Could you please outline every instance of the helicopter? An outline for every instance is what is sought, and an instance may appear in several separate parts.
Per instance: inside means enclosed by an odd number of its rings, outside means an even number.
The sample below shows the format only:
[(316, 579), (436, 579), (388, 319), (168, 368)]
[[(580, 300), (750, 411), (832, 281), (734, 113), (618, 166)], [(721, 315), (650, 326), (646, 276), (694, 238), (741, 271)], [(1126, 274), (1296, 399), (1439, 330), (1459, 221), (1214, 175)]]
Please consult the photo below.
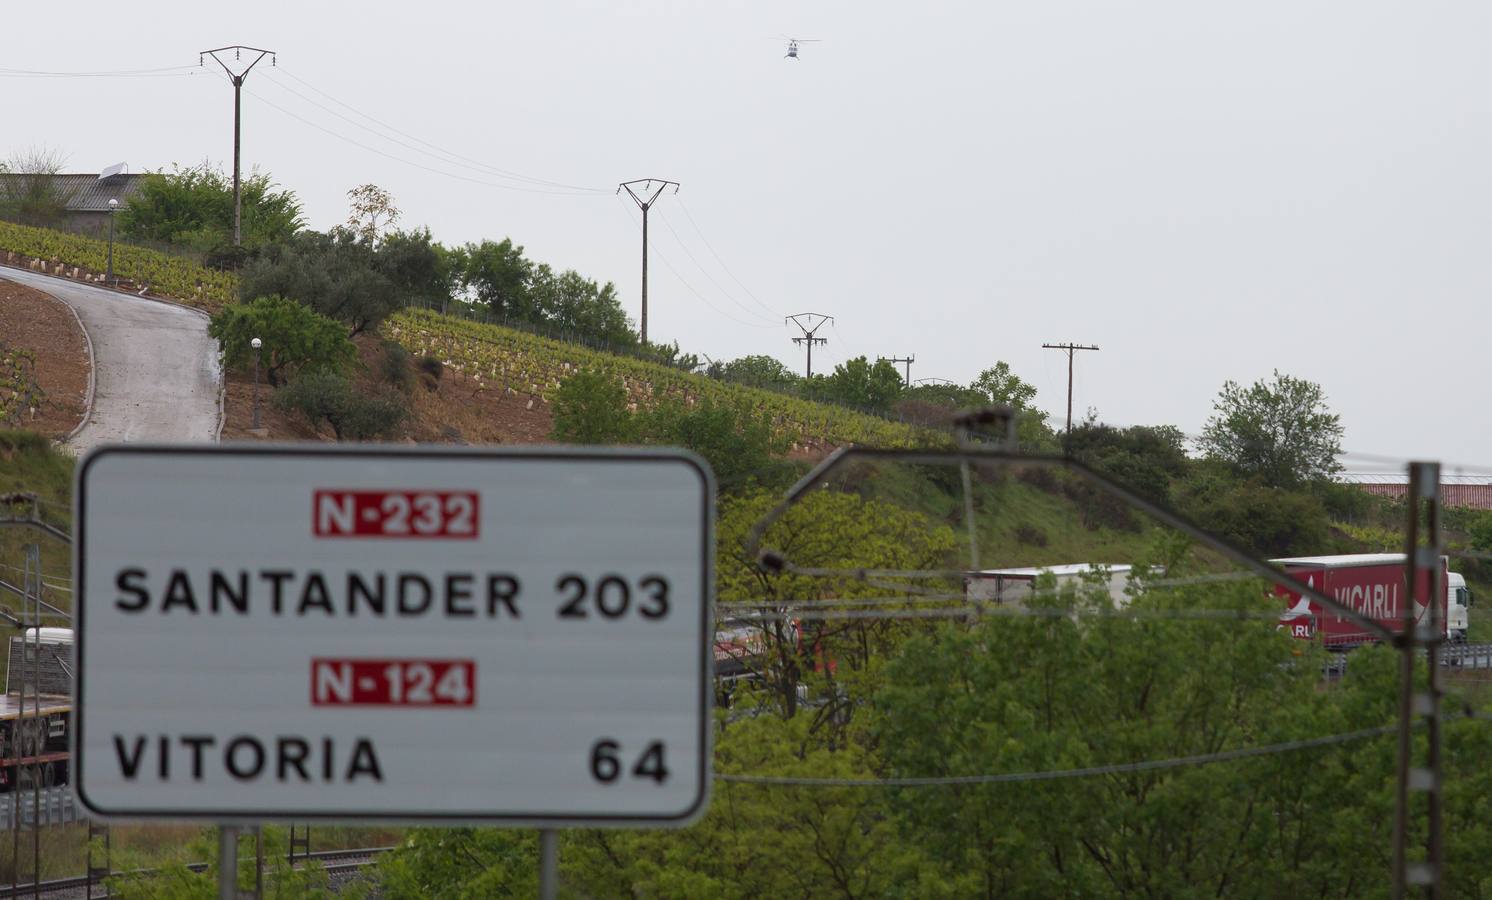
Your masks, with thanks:
[(787, 40), (787, 44), (786, 53), (784, 58), (795, 59), (799, 59), (799, 45), (802, 43), (810, 43), (821, 42), (821, 39), (798, 39), (782, 35), (782, 38)]

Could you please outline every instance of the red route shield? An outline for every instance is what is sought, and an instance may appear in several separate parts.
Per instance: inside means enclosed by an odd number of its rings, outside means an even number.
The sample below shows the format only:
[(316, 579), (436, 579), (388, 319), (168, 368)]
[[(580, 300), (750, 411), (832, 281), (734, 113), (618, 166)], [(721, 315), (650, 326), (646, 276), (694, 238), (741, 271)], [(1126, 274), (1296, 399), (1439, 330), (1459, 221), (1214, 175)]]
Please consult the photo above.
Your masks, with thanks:
[(473, 707), (476, 702), (476, 664), (471, 659), (343, 659), (313, 658), (310, 667), (310, 693), (312, 706), (445, 707)]
[(475, 491), (361, 490), (314, 490), (312, 507), (312, 535), (321, 538), (467, 539), (474, 540), (480, 536), (480, 496)]

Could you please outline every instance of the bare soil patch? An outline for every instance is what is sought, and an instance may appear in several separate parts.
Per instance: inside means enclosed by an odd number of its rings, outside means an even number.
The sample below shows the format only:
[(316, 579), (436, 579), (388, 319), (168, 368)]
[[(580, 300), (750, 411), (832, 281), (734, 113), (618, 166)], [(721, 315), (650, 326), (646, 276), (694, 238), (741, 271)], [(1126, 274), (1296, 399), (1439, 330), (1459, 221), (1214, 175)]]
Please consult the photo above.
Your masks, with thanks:
[(61, 301), (34, 289), (0, 279), (0, 336), (10, 347), (31, 350), (36, 354), (36, 379), (46, 397), (33, 416), (24, 416), (17, 426), (57, 439), (64, 438), (81, 424), (86, 413), (87, 390), (91, 364), (84, 335), (74, 315)]
[[(422, 374), (416, 368), (419, 359), (411, 357), (408, 365), (413, 386), (406, 392), (411, 414), (400, 434), (406, 442), (428, 444), (513, 445), (551, 443), (552, 415), (547, 403), (526, 394), (512, 394), (446, 370), (438, 380)], [(223, 440), (334, 441), (330, 427), (313, 428), (301, 415), (281, 412), (271, 403), (274, 390), (260, 382), (260, 413), (264, 436), (251, 433), (252, 415), (253, 372), (244, 372), (227, 372)], [(371, 390), (387, 388), (384, 372), (385, 350), (381, 337), (361, 336), (357, 340), (362, 367), (352, 376), (361, 389)]]

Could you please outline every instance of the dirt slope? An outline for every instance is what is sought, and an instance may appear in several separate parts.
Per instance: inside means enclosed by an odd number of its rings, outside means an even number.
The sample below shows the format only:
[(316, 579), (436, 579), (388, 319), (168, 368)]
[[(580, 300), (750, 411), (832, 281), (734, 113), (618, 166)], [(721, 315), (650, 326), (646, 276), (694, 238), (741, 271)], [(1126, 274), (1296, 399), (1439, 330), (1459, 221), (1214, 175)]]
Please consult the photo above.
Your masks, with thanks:
[(39, 291), (16, 283), (0, 280), (0, 338), (12, 348), (30, 350), (36, 354), (36, 379), (46, 398), (34, 415), (24, 417), (16, 426), (56, 439), (65, 437), (82, 422), (85, 411), (91, 365), (83, 333), (76, 318), (63, 303)]

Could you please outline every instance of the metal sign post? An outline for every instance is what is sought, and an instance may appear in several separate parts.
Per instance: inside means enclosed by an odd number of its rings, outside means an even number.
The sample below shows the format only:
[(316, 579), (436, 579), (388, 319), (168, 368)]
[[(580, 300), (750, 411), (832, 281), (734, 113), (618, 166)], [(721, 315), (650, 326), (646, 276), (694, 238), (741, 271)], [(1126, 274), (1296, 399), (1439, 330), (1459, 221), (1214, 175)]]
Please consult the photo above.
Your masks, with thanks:
[(539, 889), (540, 900), (555, 900), (557, 894), (558, 872), (558, 836), (555, 830), (546, 828), (539, 831), (540, 866)]
[(406, 449), (400, 447), (128, 446), (97, 449), (79, 464), (76, 497), (76, 668), (75, 791), (86, 809), (105, 816), (207, 819), (249, 826), (267, 819), (509, 823), (540, 827), (686, 824), (704, 812), (709, 786), (713, 479), (701, 460), (682, 451)]
[(229, 825), (223, 825), (219, 827), (218, 877), (218, 892), (219, 900), (238, 900), (237, 882), (237, 829)]

